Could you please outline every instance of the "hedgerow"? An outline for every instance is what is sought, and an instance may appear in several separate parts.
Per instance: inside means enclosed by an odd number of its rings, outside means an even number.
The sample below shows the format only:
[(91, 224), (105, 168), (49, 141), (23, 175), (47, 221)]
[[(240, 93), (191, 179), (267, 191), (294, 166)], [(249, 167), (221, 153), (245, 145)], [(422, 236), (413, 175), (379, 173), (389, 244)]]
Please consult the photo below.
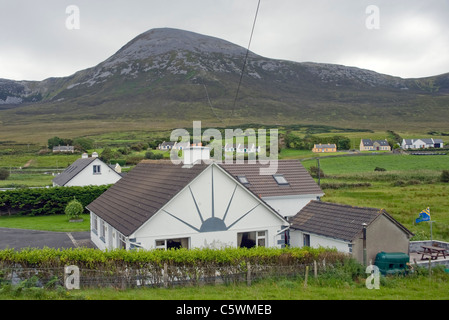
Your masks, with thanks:
[(80, 269), (80, 276), (85, 286), (100, 286), (129, 287), (145, 284), (156, 286), (190, 283), (208, 282), (220, 279), (226, 282), (240, 280), (250, 273), (253, 279), (264, 277), (268, 275), (297, 274), (304, 271), (304, 266), (317, 261), (326, 261), (326, 265), (330, 266), (343, 262), (347, 256), (334, 250), (306, 248), (287, 248), (283, 249), (258, 247), (249, 249), (243, 248), (210, 249), (142, 250), (131, 251), (121, 250), (102, 251), (97, 249), (86, 248), (64, 249), (34, 249), (30, 248), (17, 251), (13, 249), (7, 249), (0, 251), (0, 269), (6, 274), (14, 275), (22, 280), (35, 276), (44, 283), (50, 281), (55, 278), (64, 279), (64, 266), (75, 265)]
[(0, 211), (9, 212), (17, 212), (21, 215), (43, 215), (64, 214), (65, 208), (69, 202), (75, 198), (85, 207), (107, 190), (109, 186), (89, 186), (85, 187), (61, 187), (11, 190), (0, 192)]

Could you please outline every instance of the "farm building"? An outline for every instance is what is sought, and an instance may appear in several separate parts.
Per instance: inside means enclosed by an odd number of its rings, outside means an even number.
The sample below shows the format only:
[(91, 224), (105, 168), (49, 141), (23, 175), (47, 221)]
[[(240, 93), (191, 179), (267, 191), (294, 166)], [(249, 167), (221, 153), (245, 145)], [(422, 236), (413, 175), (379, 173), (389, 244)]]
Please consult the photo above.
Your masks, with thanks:
[(191, 165), (182, 164), (176, 165), (169, 161), (142, 161), (122, 179), (86, 207), (91, 213), (91, 239), (99, 249), (122, 248), (130, 249), (137, 248), (149, 249), (181, 247), (190, 248), (213, 247), (251, 247), (256, 246), (281, 247), (286, 244), (285, 232), (289, 227), (288, 218), (294, 215), (311, 200), (323, 195), (322, 191), (298, 160), (279, 161), (276, 175), (259, 175), (260, 164), (221, 164), (214, 162)]
[(401, 252), (409, 254), (409, 239), (413, 236), (411, 232), (394, 219), (383, 209), (357, 207), (318, 201), (312, 201), (300, 210), (296, 216), (291, 219), (290, 240), (291, 246), (296, 247), (308, 246), (313, 247), (326, 247), (335, 248), (339, 251), (351, 254), (358, 262), (363, 262), (364, 243), (363, 239), (364, 223), (366, 230), (366, 262), (375, 261), (376, 254), (380, 252)]
[(122, 178), (121, 170), (120, 166), (111, 167), (99, 159), (97, 153), (93, 153), (92, 157), (89, 158), (87, 154), (83, 154), (82, 158), (77, 160), (53, 179), (53, 186), (83, 186), (96, 185), (94, 186), (103, 185), (114, 184)]
[(74, 146), (54, 146), (52, 150), (54, 154), (55, 153), (74, 153), (75, 151), (75, 150)]
[(312, 152), (317, 153), (318, 153), (337, 152), (337, 148), (335, 144), (315, 144), (313, 150), (312, 148)]
[(387, 140), (374, 140), (374, 141), (370, 139), (361, 139), (360, 147), (360, 151), (391, 151), (391, 147), (388, 142)]

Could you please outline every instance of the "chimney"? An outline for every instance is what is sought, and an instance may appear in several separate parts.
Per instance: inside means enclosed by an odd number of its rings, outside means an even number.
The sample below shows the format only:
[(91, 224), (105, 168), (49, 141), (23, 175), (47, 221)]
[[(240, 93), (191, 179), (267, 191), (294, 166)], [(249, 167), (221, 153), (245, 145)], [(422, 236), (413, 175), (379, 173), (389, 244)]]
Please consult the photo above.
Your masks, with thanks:
[(84, 159), (88, 158), (88, 154), (87, 153), (83, 153), (82, 155), (82, 159)]
[(98, 153), (97, 152), (93, 152), (92, 155), (93, 158), (98, 158)]
[(184, 167), (191, 167), (196, 164), (201, 162), (210, 160), (210, 148), (206, 147), (198, 146), (192, 146), (185, 148), (183, 151), (184, 163)]
[(117, 173), (121, 173), (122, 172), (122, 168), (121, 167), (117, 162), (114, 169)]

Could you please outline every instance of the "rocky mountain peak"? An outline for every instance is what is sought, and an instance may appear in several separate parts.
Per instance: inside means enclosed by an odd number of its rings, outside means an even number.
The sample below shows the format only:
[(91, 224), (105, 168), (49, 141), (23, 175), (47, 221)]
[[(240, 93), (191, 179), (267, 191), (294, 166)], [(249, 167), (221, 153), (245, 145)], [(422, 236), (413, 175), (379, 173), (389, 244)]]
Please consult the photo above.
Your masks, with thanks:
[(182, 51), (184, 52), (197, 53), (203, 55), (213, 54), (215, 53), (233, 57), (246, 55), (246, 49), (227, 41), (217, 38), (188, 31), (170, 28), (158, 28), (152, 29), (138, 36), (129, 42), (124, 46), (115, 54), (105, 61), (104, 65), (109, 66), (113, 64), (143, 60), (175, 51), (178, 52)]

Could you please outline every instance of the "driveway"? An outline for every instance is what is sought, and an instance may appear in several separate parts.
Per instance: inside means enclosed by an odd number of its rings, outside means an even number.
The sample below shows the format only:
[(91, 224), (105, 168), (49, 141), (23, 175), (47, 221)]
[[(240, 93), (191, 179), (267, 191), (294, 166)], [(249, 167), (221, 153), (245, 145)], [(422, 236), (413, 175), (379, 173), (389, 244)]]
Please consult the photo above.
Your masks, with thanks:
[(45, 247), (54, 248), (70, 248), (83, 247), (96, 248), (90, 239), (90, 232), (56, 232), (42, 231), (18, 229), (0, 228), (0, 250), (9, 248), (20, 249), (29, 247), (34, 248), (41, 248)]

